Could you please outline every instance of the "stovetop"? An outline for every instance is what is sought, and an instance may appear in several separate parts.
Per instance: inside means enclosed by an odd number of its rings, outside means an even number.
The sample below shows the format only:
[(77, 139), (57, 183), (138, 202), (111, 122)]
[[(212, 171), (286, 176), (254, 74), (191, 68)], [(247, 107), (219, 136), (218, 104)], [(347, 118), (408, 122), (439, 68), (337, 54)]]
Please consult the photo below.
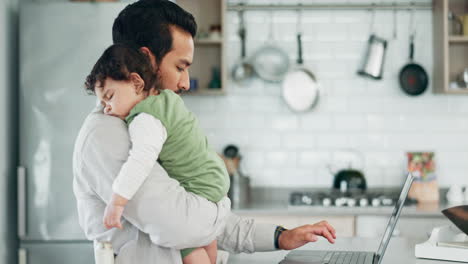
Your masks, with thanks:
[[(365, 191), (341, 192), (338, 190), (331, 190), (328, 192), (292, 192), (290, 195), (289, 204), (292, 206), (319, 206), (332, 207), (330, 206), (339, 207), (379, 207), (394, 206), (398, 199), (399, 193), (395, 192), (394, 193), (384, 192)], [(405, 205), (413, 204), (415, 201), (411, 199), (406, 199)]]

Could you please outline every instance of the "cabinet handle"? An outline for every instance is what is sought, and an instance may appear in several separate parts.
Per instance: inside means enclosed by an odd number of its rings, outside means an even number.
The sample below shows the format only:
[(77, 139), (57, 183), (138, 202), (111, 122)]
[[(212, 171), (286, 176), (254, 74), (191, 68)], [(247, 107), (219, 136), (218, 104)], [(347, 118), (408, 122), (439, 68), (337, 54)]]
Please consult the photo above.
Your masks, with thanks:
[(18, 195), (17, 199), (18, 205), (18, 230), (17, 230), (19, 238), (24, 238), (26, 235), (27, 230), (26, 229), (26, 217), (27, 203), (26, 198), (27, 200), (26, 193), (26, 169), (23, 167), (19, 166), (18, 168), (17, 166), (17, 182), (18, 190), (17, 195)]
[(23, 248), (19, 248), (18, 251), (18, 264), (27, 264), (27, 250)]

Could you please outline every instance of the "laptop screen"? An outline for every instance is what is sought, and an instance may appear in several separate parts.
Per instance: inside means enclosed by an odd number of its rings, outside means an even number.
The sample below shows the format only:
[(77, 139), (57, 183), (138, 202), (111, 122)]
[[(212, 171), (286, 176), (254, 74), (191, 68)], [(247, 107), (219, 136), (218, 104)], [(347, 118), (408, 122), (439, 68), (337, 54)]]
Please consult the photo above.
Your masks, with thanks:
[(380, 263), (384, 254), (391, 237), (404, 204), (408, 194), (409, 190), (414, 179), (411, 173), (409, 173), (403, 187), (401, 193), (393, 211), (382, 239), (381, 243), (377, 252), (378, 263)]

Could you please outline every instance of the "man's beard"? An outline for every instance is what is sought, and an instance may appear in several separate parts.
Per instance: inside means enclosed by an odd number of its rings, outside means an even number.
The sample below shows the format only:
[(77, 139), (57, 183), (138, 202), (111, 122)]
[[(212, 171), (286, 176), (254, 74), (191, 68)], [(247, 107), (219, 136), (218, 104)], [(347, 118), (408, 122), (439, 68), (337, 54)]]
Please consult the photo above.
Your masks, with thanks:
[(163, 77), (162, 76), (159, 70), (156, 70), (156, 75), (155, 88), (159, 91), (166, 89), (172, 90), (174, 92), (179, 95), (180, 95), (185, 92), (185, 91), (176, 87), (176, 90), (171, 89), (168, 87), (164, 87)]

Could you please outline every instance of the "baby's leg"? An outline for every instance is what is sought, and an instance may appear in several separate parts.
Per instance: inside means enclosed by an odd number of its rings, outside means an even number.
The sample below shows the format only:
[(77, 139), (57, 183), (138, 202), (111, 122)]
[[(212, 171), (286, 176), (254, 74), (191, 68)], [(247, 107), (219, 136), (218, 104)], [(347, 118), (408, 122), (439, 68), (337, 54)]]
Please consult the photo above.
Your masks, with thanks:
[(210, 258), (208, 255), (207, 251), (203, 248), (196, 248), (189, 254), (183, 258), (183, 263), (186, 264), (210, 264)]
[(210, 260), (211, 264), (216, 264), (217, 254), (217, 241), (215, 240), (208, 245), (204, 247), (203, 247), (206, 251)]

